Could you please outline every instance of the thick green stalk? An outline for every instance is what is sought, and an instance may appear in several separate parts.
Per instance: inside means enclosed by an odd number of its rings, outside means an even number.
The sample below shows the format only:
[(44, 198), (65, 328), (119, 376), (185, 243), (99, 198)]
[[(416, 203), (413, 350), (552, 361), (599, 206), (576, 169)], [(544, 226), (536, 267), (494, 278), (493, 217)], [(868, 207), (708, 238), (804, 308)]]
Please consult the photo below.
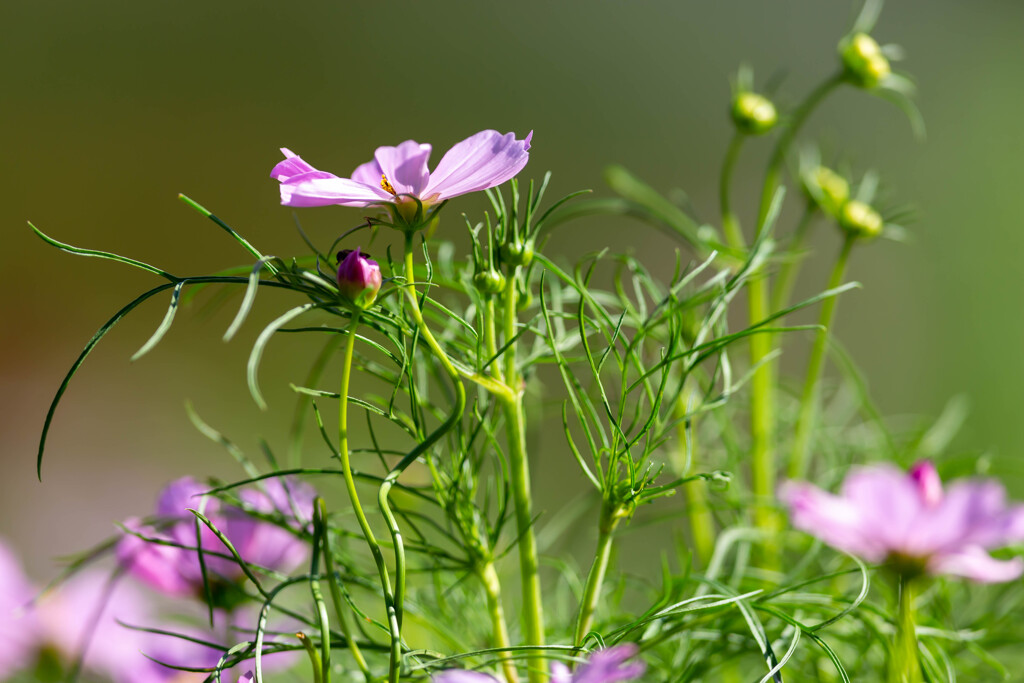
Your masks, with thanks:
[(578, 614), (576, 626), (574, 642), (577, 646), (582, 645), (583, 639), (590, 630), (600, 597), (601, 590), (611, 557), (614, 532), (621, 518), (620, 510), (611, 507), (606, 503), (602, 505), (597, 546), (594, 560), (589, 572)]
[(914, 600), (918, 580), (901, 575), (898, 580), (898, 619), (894, 647), (890, 660), (889, 683), (922, 683), (923, 679), (918, 652), (918, 646), (915, 629)]
[[(509, 449), (510, 473), (519, 541), (518, 546), (521, 573), (524, 627), (527, 645), (539, 646), (544, 644), (544, 620), (540, 581), (538, 551), (533, 525), (532, 500), (528, 459), (525, 441), (525, 416), (523, 408), (521, 382), (516, 364), (516, 343), (509, 344), (517, 332), (517, 295), (515, 287), (516, 272), (509, 274), (503, 298), (505, 318), (504, 336), (507, 347), (504, 352), (505, 370), (505, 384), (511, 389), (503, 401)], [(547, 678), (543, 657), (537, 657), (530, 660), (529, 683), (543, 683)]]
[[(822, 327), (817, 332), (811, 352), (801, 398), (800, 408), (794, 431), (794, 443), (788, 470), (789, 478), (802, 479), (807, 475), (807, 460), (811, 437), (815, 426), (820, 398), (820, 384), (829, 337), (839, 297), (833, 295), (822, 302), (819, 323)], [(827, 289), (834, 289), (841, 285), (845, 273), (849, 255), (855, 239), (852, 235), (847, 235), (833, 268), (828, 284)]]
[[(777, 512), (771, 504), (776, 488), (775, 437), (775, 396), (776, 370), (773, 361), (768, 360), (773, 348), (771, 336), (767, 334), (757, 334), (750, 337), (750, 363), (755, 369), (751, 379), (751, 405), (750, 412), (751, 428), (751, 477), (753, 492), (755, 497), (754, 516), (756, 526), (769, 534), (768, 546), (771, 547), (771, 538), (780, 526)], [(763, 271), (754, 275), (748, 284), (748, 317), (751, 325), (757, 324), (769, 316), (767, 279)]]
[(493, 561), (488, 560), (478, 567), (478, 573), (485, 589), (488, 605), (488, 612), (491, 618), (495, 646), (504, 650), (499, 656), (501, 661), (506, 683), (518, 683), (518, 675), (513, 657), (510, 651), (511, 643), (501, 599), (501, 587), (499, 578)]
[(391, 664), (389, 672), (389, 683), (397, 683), (401, 656), (400, 628), (395, 608), (395, 598), (392, 591), (390, 579), (383, 555), (360, 503), (351, 467), (348, 441), (348, 401), (352, 362), (354, 353), (355, 332), (358, 326), (360, 313), (356, 310), (347, 329), (339, 397), (339, 456), (347, 489), (358, 523), (375, 562), (384, 594), (391, 639)]
[[(777, 371), (774, 363), (767, 361), (773, 347), (771, 334), (752, 335), (750, 345), (750, 363), (755, 369), (751, 381), (751, 471), (753, 492), (755, 497), (754, 514), (756, 526), (768, 533), (767, 558), (768, 564), (774, 564), (773, 538), (781, 525), (778, 514), (770, 502), (774, 500), (776, 485), (775, 433), (776, 420), (774, 398)], [(770, 205), (778, 187), (783, 165), (793, 141), (810, 114), (831, 90), (842, 82), (842, 74), (837, 74), (820, 84), (796, 110), (789, 126), (784, 129), (775, 146), (766, 172), (755, 236), (755, 242), (764, 229)], [(750, 325), (758, 324), (770, 315), (769, 284), (764, 272), (753, 275), (748, 286), (748, 315)]]
[[(701, 479), (685, 483), (684, 487), (687, 503), (687, 512), (695, 553), (702, 567), (706, 567), (711, 558), (714, 548), (715, 527), (707, 497), (707, 483)], [(679, 421), (677, 428), (677, 439), (680, 457), (676, 467), (678, 476), (688, 476), (693, 470), (692, 453), (696, 452), (694, 447), (695, 431), (693, 424), (688, 426), (683, 419), (689, 410), (690, 399), (688, 390), (678, 399), (676, 407), (676, 417)]]

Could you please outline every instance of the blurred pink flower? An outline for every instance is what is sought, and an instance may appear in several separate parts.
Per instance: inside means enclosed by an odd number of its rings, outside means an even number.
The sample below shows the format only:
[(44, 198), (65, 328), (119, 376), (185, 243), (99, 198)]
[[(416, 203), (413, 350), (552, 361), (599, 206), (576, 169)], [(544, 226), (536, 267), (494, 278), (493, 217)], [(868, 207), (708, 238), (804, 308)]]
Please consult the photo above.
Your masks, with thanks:
[[(161, 493), (156, 508), (157, 523), (147, 524), (136, 518), (126, 520), (125, 527), (146, 537), (188, 547), (160, 544), (127, 533), (118, 544), (117, 556), (122, 565), (133, 575), (160, 591), (170, 595), (189, 595), (199, 597), (203, 595), (202, 571), (195, 547), (197, 543), (196, 522), (189, 508), (201, 511), (228, 539), (246, 563), (252, 564), (255, 569), (266, 568), (288, 573), (303, 562), (307, 554), (306, 544), (288, 529), (252, 516), (243, 510), (223, 503), (214, 497), (200, 496), (208, 488), (188, 477), (171, 482)], [(310, 485), (290, 479), (271, 478), (263, 481), (263, 491), (248, 487), (239, 492), (238, 498), (257, 512), (269, 515), (282, 515), (294, 530), (308, 528), (312, 515), (312, 504), (315, 493)], [(233, 559), (203, 553), (209, 580), (233, 583), (241, 580), (243, 572)], [(200, 524), (200, 542), (203, 550), (228, 555), (228, 550), (205, 525)]]
[(1017, 558), (1003, 561), (993, 558), (986, 552), (1024, 539), (1024, 505), (1006, 506), (1004, 486), (994, 480), (972, 480), (956, 482), (944, 491), (936, 470), (930, 462), (922, 462), (906, 473), (890, 465), (874, 465), (855, 469), (846, 477), (838, 497), (803, 481), (783, 484), (780, 496), (790, 509), (794, 526), (815, 536), (832, 546), (871, 562), (893, 561), (899, 571), (954, 575), (981, 582), (1003, 582), (1012, 580), (1024, 574), (1024, 560)]
[(509, 180), (519, 173), (528, 161), (532, 132), (523, 140), (516, 140), (514, 133), (501, 134), (493, 130), (484, 130), (454, 145), (443, 157), (433, 172), (428, 171), (427, 163), (432, 150), (430, 145), (408, 140), (395, 147), (377, 147), (374, 159), (356, 168), (350, 178), (341, 178), (329, 173), (317, 170), (286, 148), (281, 150), (287, 158), (274, 167), (270, 176), (280, 181), (281, 199), (285, 206), (304, 207), (335, 205), (363, 207), (375, 204), (399, 203), (403, 197), (419, 199), (423, 204), (431, 204), (464, 194), (497, 186)]
[[(556, 661), (552, 664), (551, 683), (614, 683), (637, 680), (643, 674), (646, 668), (644, 663), (640, 661), (626, 662), (637, 654), (637, 647), (632, 644), (624, 644), (593, 653), (587, 662), (572, 673), (565, 664)], [(496, 683), (496, 679), (488, 674), (464, 670), (450, 669), (432, 676), (432, 683)]]
[(28, 608), (35, 594), (35, 590), (23, 573), (15, 553), (0, 539), (0, 680), (4, 680), (14, 672), (28, 665), (36, 652), (39, 628), (35, 616)]

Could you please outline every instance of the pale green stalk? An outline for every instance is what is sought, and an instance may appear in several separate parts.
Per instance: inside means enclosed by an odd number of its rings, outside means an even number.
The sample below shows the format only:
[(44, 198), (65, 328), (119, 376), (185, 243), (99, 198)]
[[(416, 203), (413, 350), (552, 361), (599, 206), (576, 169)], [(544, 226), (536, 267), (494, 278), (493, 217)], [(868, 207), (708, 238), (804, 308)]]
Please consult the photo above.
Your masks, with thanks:
[(812, 201), (808, 201), (803, 214), (794, 232), (787, 250), (790, 258), (781, 264), (776, 279), (776, 286), (773, 293), (771, 309), (773, 313), (780, 311), (788, 305), (804, 258), (801, 253), (810, 227), (816, 213), (816, 209)]
[(501, 599), (501, 587), (499, 578), (493, 561), (487, 560), (477, 571), (484, 586), (488, 604), (488, 612), (491, 619), (495, 647), (504, 650), (499, 654), (506, 683), (518, 683), (518, 674), (516, 670), (514, 659), (510, 651), (511, 643)]
[[(525, 418), (522, 398), (521, 381), (516, 364), (516, 343), (508, 343), (517, 334), (515, 272), (509, 274), (503, 298), (505, 318), (504, 333), (505, 343), (509, 344), (504, 352), (505, 369), (504, 373), (505, 383), (509, 390), (503, 398), (509, 453), (510, 474), (519, 541), (518, 546), (521, 573), (524, 627), (527, 645), (538, 646), (544, 644), (544, 620), (540, 581), (538, 551), (533, 525), (532, 500), (528, 459), (525, 441)], [(530, 660), (529, 683), (542, 683), (547, 679), (544, 658), (539, 656)]]
[(589, 572), (577, 618), (574, 642), (577, 646), (582, 645), (583, 639), (590, 630), (600, 597), (601, 590), (610, 560), (613, 546), (613, 536), (616, 528), (622, 517), (620, 510), (606, 503), (602, 505), (597, 548), (593, 562)]
[[(774, 363), (767, 361), (773, 347), (771, 335), (761, 334), (751, 336), (750, 349), (751, 366), (756, 368), (751, 379), (751, 472), (754, 497), (754, 518), (756, 526), (768, 533), (766, 564), (775, 564), (772, 538), (781, 526), (778, 514), (770, 502), (774, 500), (776, 485), (775, 435), (776, 420), (774, 398), (777, 371)], [(769, 207), (778, 187), (783, 166), (793, 141), (810, 114), (831, 90), (842, 82), (842, 75), (838, 74), (825, 81), (814, 90), (794, 113), (790, 125), (783, 130), (771, 156), (765, 177), (755, 237), (755, 242), (764, 229)], [(770, 315), (768, 278), (762, 273), (752, 275), (748, 288), (748, 313), (750, 326), (758, 324)]]
[[(820, 384), (829, 337), (838, 301), (838, 296), (832, 296), (823, 300), (819, 320), (821, 327), (817, 332), (811, 352), (801, 398), (800, 408), (794, 431), (794, 443), (788, 470), (789, 477), (793, 479), (803, 479), (807, 473), (807, 461), (811, 438), (815, 426), (820, 398)], [(845, 239), (833, 268), (827, 287), (830, 291), (840, 286), (844, 277), (849, 255), (855, 240), (854, 235), (848, 234)]]
[(731, 206), (731, 194), (730, 187), (732, 175), (746, 136), (738, 131), (733, 136), (730, 142), (720, 176), (720, 203), (722, 226), (727, 243), (731, 247), (738, 250), (745, 250), (745, 242), (738, 219)]
[(317, 497), (315, 511), (321, 521), (322, 527), (322, 535), (320, 540), (324, 557), (324, 563), (333, 604), (340, 628), (346, 640), (347, 645), (358, 667), (368, 682), (372, 680), (372, 675), (360, 648), (353, 635), (347, 614), (346, 607), (340, 588), (338, 577), (335, 572), (332, 552), (327, 529), (327, 515), (325, 503), (322, 498)]
[[(706, 482), (700, 479), (688, 482), (684, 486), (687, 503), (687, 512), (695, 553), (701, 566), (707, 566), (713, 553), (715, 532), (714, 523), (707, 497)], [(688, 427), (683, 418), (688, 413), (690, 400), (686, 392), (676, 403), (676, 417), (679, 422), (677, 426), (677, 439), (682, 457), (677, 469), (680, 476), (688, 476), (693, 470), (692, 455), (695, 451), (694, 444), (695, 430), (692, 424)]]
[(898, 579), (898, 617), (894, 647), (890, 661), (889, 674), (888, 683), (922, 683), (923, 679), (919, 658), (915, 626), (914, 602), (917, 585), (916, 579), (901, 575)]
[(352, 361), (354, 353), (355, 333), (359, 323), (360, 311), (354, 311), (346, 333), (346, 339), (339, 396), (339, 456), (347, 490), (352, 503), (353, 511), (375, 562), (384, 594), (391, 640), (391, 661), (389, 671), (389, 683), (397, 683), (401, 658), (401, 644), (400, 629), (395, 608), (395, 601), (387, 568), (382, 553), (360, 503), (350, 462), (348, 431), (348, 400)]

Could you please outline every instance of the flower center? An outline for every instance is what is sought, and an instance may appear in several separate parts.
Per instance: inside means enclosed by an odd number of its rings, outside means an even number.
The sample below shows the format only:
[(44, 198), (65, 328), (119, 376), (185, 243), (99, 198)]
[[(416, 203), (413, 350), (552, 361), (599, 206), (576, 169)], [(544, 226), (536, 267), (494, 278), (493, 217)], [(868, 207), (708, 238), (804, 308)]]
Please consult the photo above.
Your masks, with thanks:
[(386, 177), (386, 174), (382, 174), (381, 179), (380, 185), (383, 190), (389, 193), (394, 196), (397, 196), (397, 193)]

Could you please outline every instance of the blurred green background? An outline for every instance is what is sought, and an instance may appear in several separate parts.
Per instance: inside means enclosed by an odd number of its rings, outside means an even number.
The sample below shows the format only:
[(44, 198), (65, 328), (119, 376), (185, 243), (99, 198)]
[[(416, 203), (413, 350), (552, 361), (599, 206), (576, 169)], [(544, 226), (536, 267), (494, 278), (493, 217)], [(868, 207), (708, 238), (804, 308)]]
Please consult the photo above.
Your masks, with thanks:
[[(717, 222), (716, 180), (728, 136), (728, 78), (743, 60), (754, 65), (759, 85), (771, 74), (785, 73), (776, 101), (791, 105), (836, 66), (835, 45), (856, 12), (849, 3), (814, 0), (437, 2), (174, 2), (40, 0), (0, 3), (0, 135), (3, 139), (0, 365), (0, 535), (12, 541), (39, 577), (51, 575), (50, 557), (83, 548), (113, 531), (113, 521), (150, 510), (155, 492), (168, 479), (188, 473), (236, 476), (228, 457), (189, 426), (183, 406), (188, 398), (205, 419), (253, 451), (252, 423), (282, 449), (292, 403), (286, 382), (301, 380), (313, 349), (299, 339), (274, 341), (263, 377), (272, 411), (261, 415), (244, 388), (245, 357), (256, 332), (285, 302), (261, 293), (257, 314), (230, 345), (220, 341), (234, 307), (208, 313), (202, 304), (181, 312), (173, 330), (155, 351), (132, 365), (128, 360), (165, 313), (163, 296), (123, 323), (92, 355), (57, 413), (41, 484), (34, 480), (35, 449), (48, 402), (79, 350), (105, 319), (156, 279), (116, 264), (61, 254), (32, 236), (24, 221), (73, 244), (116, 251), (185, 275), (209, 272), (250, 260), (229, 238), (175, 199), (181, 191), (210, 207), (267, 253), (288, 256), (306, 251), (268, 173), (286, 145), (320, 168), (345, 175), (380, 146), (410, 138), (434, 143), (434, 164), (449, 145), (483, 128), (536, 133), (526, 177), (554, 171), (553, 194), (589, 187), (604, 194), (600, 171), (608, 162), (622, 163), (663, 191), (684, 188), (702, 220)], [(972, 407), (961, 445), (988, 452), (1018, 497), (1023, 496), (1024, 402), (1024, 288), (1019, 284), (1024, 143), (1024, 3), (1014, 0), (903, 0), (885, 8), (875, 36), (904, 46), (909, 57), (901, 66), (917, 79), (929, 137), (921, 144), (895, 106), (844, 88), (807, 127), (808, 137), (845, 151), (857, 168), (878, 168), (894, 198), (920, 207), (910, 247), (882, 241), (856, 252), (850, 276), (866, 285), (841, 303), (838, 334), (864, 368), (883, 413), (894, 416), (936, 415), (952, 395), (965, 394)], [(671, 241), (637, 224), (608, 219), (565, 227), (551, 246), (567, 258), (604, 246), (635, 249), (666, 277), (672, 272)], [(752, 213), (767, 143), (760, 139), (746, 149), (734, 192), (744, 217)], [(330, 208), (302, 212), (303, 226), (321, 244), (358, 222), (359, 211)], [(559, 505), (555, 479), (569, 469), (540, 458), (535, 468), (543, 510)], [(463, 236), (458, 212), (479, 213), (480, 197), (453, 201), (442, 229)], [(532, 436), (535, 456), (568, 458), (558, 433)], [(824, 285), (824, 265), (806, 270), (803, 292)], [(830, 229), (818, 229), (815, 247), (830, 252), (838, 241)], [(807, 349), (800, 341), (786, 350), (790, 357)]]

